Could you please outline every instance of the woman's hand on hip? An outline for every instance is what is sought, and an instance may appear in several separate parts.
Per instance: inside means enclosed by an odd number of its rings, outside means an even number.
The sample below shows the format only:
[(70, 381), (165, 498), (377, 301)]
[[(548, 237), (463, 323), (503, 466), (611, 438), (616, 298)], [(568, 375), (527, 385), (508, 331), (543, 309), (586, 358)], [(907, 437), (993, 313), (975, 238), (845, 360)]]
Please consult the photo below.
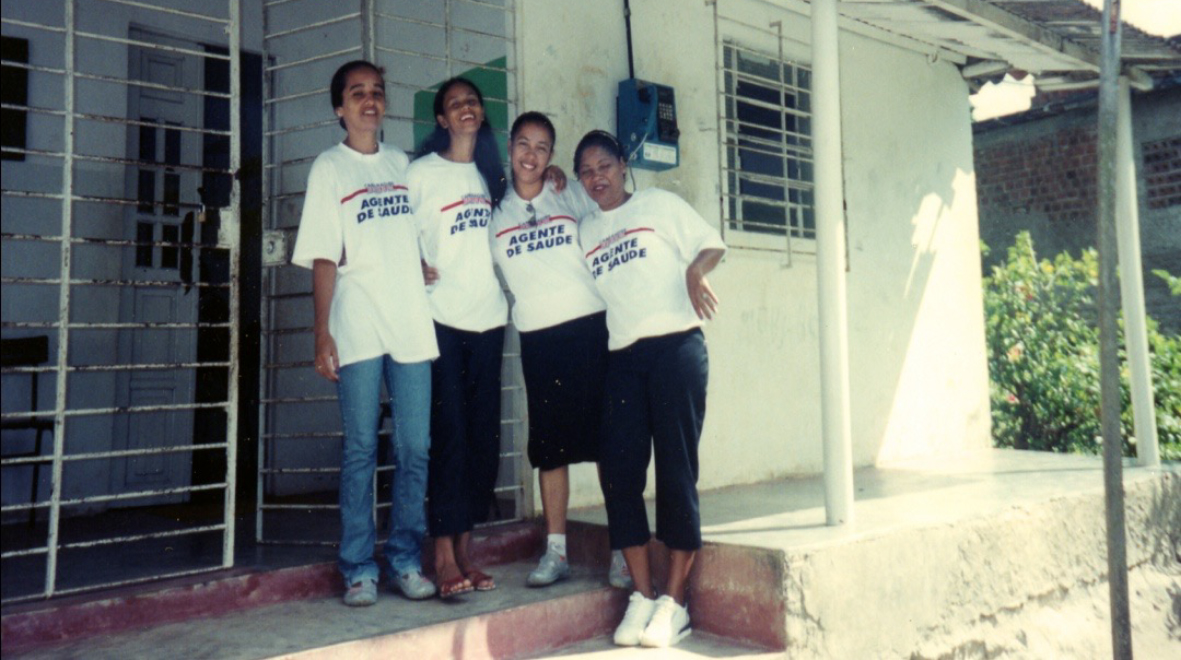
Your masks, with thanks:
[(708, 248), (700, 251), (687, 269), (686, 274), (687, 291), (694, 310), (700, 319), (712, 319), (717, 311), (719, 301), (705, 276), (714, 269), (724, 254), (723, 250), (712, 248)]
[(688, 293), (691, 303), (698, 317), (703, 320), (710, 319), (716, 314), (719, 301), (709, 284), (705, 274), (700, 268), (690, 266), (686, 272), (686, 281)]

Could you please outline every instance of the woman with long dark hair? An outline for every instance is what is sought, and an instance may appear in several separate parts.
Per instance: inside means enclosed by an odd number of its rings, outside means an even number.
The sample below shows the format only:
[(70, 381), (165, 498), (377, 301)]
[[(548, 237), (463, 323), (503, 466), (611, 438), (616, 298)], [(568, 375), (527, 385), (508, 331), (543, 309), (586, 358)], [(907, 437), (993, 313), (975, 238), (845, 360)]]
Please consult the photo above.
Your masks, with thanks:
[(435, 565), (439, 596), (446, 598), (474, 590), (493, 590), (496, 581), (471, 563), (469, 549), (472, 527), (488, 519), (499, 465), (501, 362), (508, 307), (494, 270), (487, 234), (493, 208), (501, 201), (507, 185), (495, 137), (485, 116), (483, 97), (476, 84), (460, 77), (445, 81), (434, 96), (435, 129), (423, 142), (408, 172), (411, 201), (418, 217), (424, 261), (438, 276), (427, 289), (440, 356), (432, 365), (431, 437), (428, 522), (431, 536), (435, 539)]
[(383, 72), (371, 62), (357, 60), (339, 67), (330, 83), (331, 104), (346, 134), (344, 141), (321, 153), (312, 164), (292, 263), (312, 269), (316, 374), (336, 383), (343, 426), (340, 496), (342, 531), (338, 565), (346, 583), (345, 605), (368, 606), (376, 602), (379, 570), (373, 556), (376, 539), (373, 511), (373, 480), (376, 467), (381, 386), (385, 383), (391, 400), (395, 467), (389, 537), (384, 549), (397, 588), (411, 599), (430, 597), (436, 589), (421, 573), (421, 545), (426, 526), (424, 505), (427, 477), (431, 377), (430, 362), (438, 353), (430, 309), (423, 284), (417, 236), (418, 228), (406, 190), (408, 158), (402, 151), (378, 141), (386, 104)]
[[(628, 161), (618, 139), (603, 131), (591, 131), (580, 142), (575, 151), (575, 167), (579, 180), (600, 209), (585, 219), (580, 227), (584, 257), (606, 306), (610, 353), (606, 385), (607, 396), (600, 460), (611, 547), (622, 551), (636, 586), (625, 614), (613, 637), (617, 645), (669, 647), (691, 632), (685, 594), (689, 571), (702, 542), (697, 488), (699, 443), (705, 415), (708, 358), (701, 325), (716, 313), (718, 300), (705, 277), (719, 262), (726, 248), (719, 235), (689, 204), (675, 194), (654, 188), (628, 193), (624, 185)], [(651, 535), (644, 499), (647, 469), (654, 453), (656, 484), (656, 536), (669, 550), (667, 582), (659, 599), (652, 581), (648, 554)]]

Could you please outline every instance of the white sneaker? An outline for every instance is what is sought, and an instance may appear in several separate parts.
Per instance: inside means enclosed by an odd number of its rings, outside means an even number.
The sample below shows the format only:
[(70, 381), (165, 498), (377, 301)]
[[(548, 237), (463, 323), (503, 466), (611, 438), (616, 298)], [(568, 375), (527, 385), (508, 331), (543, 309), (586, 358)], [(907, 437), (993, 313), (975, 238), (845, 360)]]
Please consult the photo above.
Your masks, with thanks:
[(680, 605), (668, 594), (655, 601), (655, 607), (649, 622), (640, 637), (640, 644), (645, 647), (654, 648), (662, 648), (674, 645), (691, 633), (690, 618), (686, 607)]
[(437, 593), (434, 583), (424, 577), (421, 571), (416, 570), (406, 573), (396, 574), (393, 579), (393, 587), (396, 591), (400, 591), (406, 598), (413, 600), (422, 600), (433, 596)]
[(343, 598), (345, 605), (352, 607), (361, 607), (370, 606), (376, 603), (377, 599), (377, 589), (376, 580), (370, 578), (366, 578), (358, 581), (349, 586)]
[(537, 567), (527, 576), (527, 584), (531, 587), (537, 587), (546, 586), (570, 576), (571, 571), (567, 558), (550, 549), (542, 557)]
[(640, 639), (651, 618), (656, 607), (656, 601), (646, 598), (641, 592), (637, 591), (631, 594), (628, 606), (622, 621), (616, 629), (614, 635), (614, 644), (622, 646), (636, 646), (640, 644)]
[(631, 576), (625, 560), (621, 551), (616, 550), (611, 552), (611, 560), (608, 577), (610, 586), (620, 589), (627, 589), (629, 590), (634, 588), (634, 581)]

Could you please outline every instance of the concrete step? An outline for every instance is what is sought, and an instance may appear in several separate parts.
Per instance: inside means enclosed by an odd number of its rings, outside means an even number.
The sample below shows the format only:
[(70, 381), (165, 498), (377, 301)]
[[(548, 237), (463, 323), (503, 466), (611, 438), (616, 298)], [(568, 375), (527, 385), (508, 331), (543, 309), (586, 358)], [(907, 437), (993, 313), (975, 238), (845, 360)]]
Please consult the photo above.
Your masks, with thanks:
[(375, 606), (364, 608), (346, 608), (335, 594), (76, 640), (11, 654), (5, 641), (5, 656), (33, 659), (159, 657), (164, 649), (169, 657), (249, 659), (279, 657), (307, 660), (322, 658), (411, 658), (415, 660), (481, 658), (517, 658), (538, 656), (592, 637), (605, 637), (622, 616), (626, 594), (605, 585), (605, 575), (601, 570), (575, 566), (573, 578), (542, 589), (525, 588), (525, 577), (535, 564), (527, 560), (488, 568), (499, 584), (494, 591), (467, 594), (448, 601), (433, 599), (414, 603), (383, 589)]
[[(704, 546), (694, 564), (687, 597), (694, 630), (762, 648), (786, 651), (791, 658), (891, 658), (928, 657), (983, 657), (976, 630), (985, 622), (1011, 620), (1106, 583), (1106, 541), (1102, 459), (1095, 457), (991, 449), (969, 455), (907, 461), (857, 472), (855, 521), (837, 528), (824, 525), (823, 482), (817, 477), (783, 480), (701, 493)], [(1142, 469), (1125, 462), (1123, 478), (1129, 568), (1160, 566), (1172, 576), (1181, 574), (1181, 465)], [(573, 511), (570, 516), (600, 534), (605, 517), (600, 509)]]
[[(99, 635), (115, 635), (161, 625), (219, 616), (295, 601), (338, 598), (342, 590), (340, 577), (334, 562), (279, 568), (268, 566), (264, 557), (260, 565), (161, 582), (138, 585), (45, 601), (5, 607), (0, 621), (5, 653), (31, 650), (47, 646), (80, 642)], [(472, 557), (479, 566), (494, 566), (537, 556), (543, 540), (543, 531), (533, 521), (490, 528), (473, 536)], [(428, 566), (433, 562), (428, 551), (423, 558)]]
[[(711, 657), (734, 656), (813, 658), (977, 657), (980, 622), (1011, 620), (1037, 607), (1051, 607), (1078, 592), (1102, 585), (1106, 575), (1101, 461), (1091, 458), (1016, 452), (988, 452), (947, 463), (914, 462), (858, 472), (856, 522), (840, 527), (825, 527), (820, 479), (787, 480), (702, 493), (704, 547), (695, 562), (688, 590), (694, 635), (676, 651)], [(610, 648), (608, 635), (622, 616), (626, 594), (604, 586), (609, 551), (600, 509), (572, 512), (568, 533), (574, 579), (545, 589), (527, 589), (523, 582), (541, 548), (541, 531), (535, 526), (482, 540), (509, 564), (481, 561), (500, 582), (497, 591), (469, 595), (456, 602), (412, 603), (385, 592), (376, 607), (353, 610), (340, 605), (338, 580), (328, 570), (324, 589), (303, 599), (178, 622), (156, 621), (156, 625), (12, 653), (7, 612), (4, 633), (5, 657), (122, 657), (160, 654), (228, 658), (294, 657), (501, 658), (545, 657), (558, 653), (571, 657), (627, 657), (641, 651)], [(1130, 566), (1180, 565), (1181, 481), (1175, 467), (1153, 470), (1128, 467), (1124, 476)], [(654, 550), (657, 584), (665, 569)], [(115, 610), (135, 616), (142, 610)]]

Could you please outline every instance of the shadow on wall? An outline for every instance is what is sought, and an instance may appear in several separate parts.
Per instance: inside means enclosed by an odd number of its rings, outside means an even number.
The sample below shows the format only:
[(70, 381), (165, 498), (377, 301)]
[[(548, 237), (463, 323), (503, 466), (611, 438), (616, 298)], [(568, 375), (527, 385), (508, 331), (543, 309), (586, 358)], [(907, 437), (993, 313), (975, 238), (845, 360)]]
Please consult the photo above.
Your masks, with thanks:
[[(914, 125), (891, 134), (879, 129), (875, 148), (846, 162), (849, 247), (850, 388), (854, 421), (854, 437), (863, 443), (855, 453), (856, 464), (973, 447), (972, 430), (981, 415), (988, 415), (984, 366), (980, 278), (975, 264), (964, 261), (979, 259), (974, 218), (974, 176), (965, 122), (963, 144), (920, 150), (930, 156), (897, 159), (897, 154), (913, 152)], [(932, 120), (931, 133), (938, 133), (940, 122)], [(909, 222), (910, 232), (899, 229), (901, 222)]]

